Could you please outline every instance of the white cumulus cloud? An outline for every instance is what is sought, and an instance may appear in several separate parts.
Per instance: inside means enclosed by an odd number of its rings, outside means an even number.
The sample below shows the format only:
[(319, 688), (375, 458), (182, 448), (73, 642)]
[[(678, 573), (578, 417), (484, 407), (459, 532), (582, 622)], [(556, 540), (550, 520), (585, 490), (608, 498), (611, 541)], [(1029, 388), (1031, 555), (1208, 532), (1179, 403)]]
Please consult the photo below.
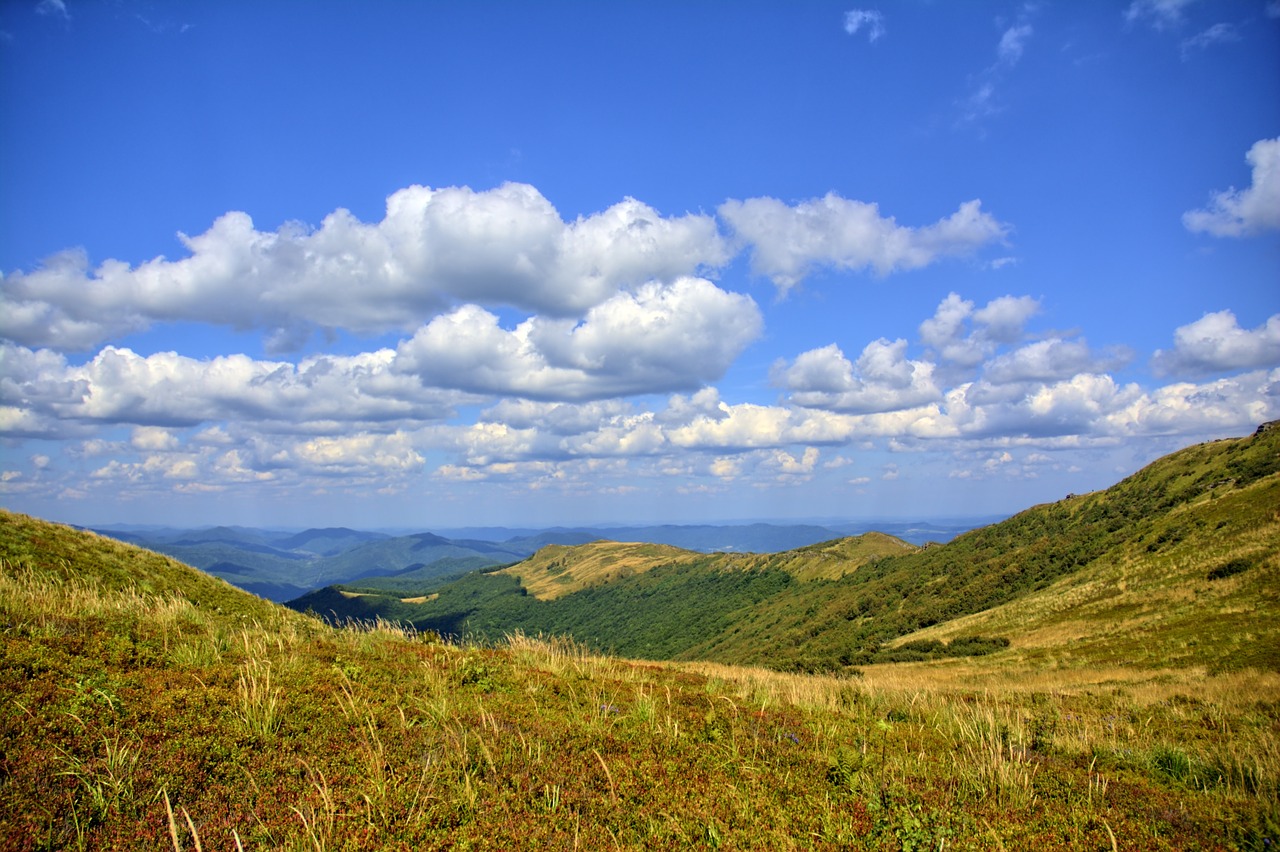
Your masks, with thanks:
[(1175, 330), (1173, 350), (1158, 350), (1153, 357), (1154, 369), (1163, 374), (1202, 374), (1223, 371), (1275, 366), (1280, 365), (1280, 314), (1273, 315), (1264, 324), (1253, 330), (1241, 329), (1232, 310), (1224, 310), (1204, 315), (1201, 319)]
[(906, 358), (907, 342), (901, 339), (893, 342), (880, 339), (867, 344), (855, 362), (850, 362), (835, 344), (800, 354), (792, 363), (775, 365), (772, 375), (773, 382), (789, 391), (791, 401), (799, 405), (852, 413), (864, 413), (912, 408), (941, 398), (941, 391), (934, 380), (932, 363)]
[(274, 231), (259, 231), (245, 212), (224, 213), (203, 235), (179, 236), (188, 255), (175, 261), (159, 257), (136, 266), (110, 259), (91, 269), (84, 252), (70, 251), (54, 257), (32, 272), (13, 273), (0, 280), (0, 334), (23, 345), (82, 350), (159, 322), (182, 320), (267, 330), (277, 342), (297, 335), (299, 323), (371, 334), (411, 328), (459, 303), (505, 306), (561, 317), (576, 316), (625, 290), (656, 279), (665, 281), (724, 264), (730, 257), (713, 216), (697, 215), (667, 218), (630, 197), (598, 214), (566, 223), (546, 198), (530, 185), (509, 183), (488, 191), (412, 186), (390, 195), (382, 222), (364, 223), (342, 208), (327, 216), (316, 230), (291, 222)]
[(1204, 232), (1217, 236), (1241, 237), (1269, 230), (1280, 229), (1280, 138), (1258, 140), (1245, 155), (1252, 169), (1252, 184), (1244, 189), (1231, 188), (1213, 195), (1207, 207), (1186, 212), (1182, 218), (1185, 227), (1194, 232)]
[[(290, 430), (304, 423), (322, 431), (356, 423), (374, 423), (405, 419), (420, 421), (447, 418), (462, 397), (455, 393), (423, 387), (416, 378), (396, 373), (389, 368), (396, 355), (391, 349), (351, 356), (313, 356), (295, 365), (288, 362), (258, 361), (241, 354), (198, 360), (167, 351), (143, 357), (126, 348), (107, 347), (83, 365), (69, 365), (61, 354), (2, 344), (0, 354), (10, 372), (0, 382), (0, 400), (38, 417), (47, 416), (56, 422), (119, 423), (147, 427), (184, 426), (223, 421), (253, 422), (260, 429)], [(144, 429), (135, 433), (134, 445), (155, 450), (163, 446), (163, 430)]]
[(943, 299), (932, 317), (922, 322), (919, 328), (921, 340), (942, 359), (964, 367), (976, 366), (993, 353), (999, 344), (1015, 343), (1022, 338), (1026, 322), (1040, 310), (1039, 301), (1029, 296), (1005, 296), (994, 299), (982, 308), (975, 308), (975, 304), (953, 292)]
[(1051, 381), (1066, 378), (1081, 373), (1107, 371), (1124, 362), (1126, 356), (1122, 354), (1109, 358), (1099, 358), (1083, 339), (1069, 340), (1058, 338), (1050, 338), (1034, 342), (997, 356), (985, 364), (982, 377), (993, 383), (1002, 384), (1035, 381)]
[(510, 330), (502, 328), (496, 315), (476, 306), (465, 306), (433, 320), (398, 348), (396, 369), (419, 376), (425, 383), (475, 392), (539, 399), (573, 400), (692, 389), (719, 377), (748, 344), (759, 335), (763, 323), (758, 308), (749, 297), (724, 291), (705, 279), (683, 278), (669, 285), (651, 283), (592, 308), (581, 322), (533, 317)]
[(966, 201), (951, 215), (932, 224), (916, 228), (899, 225), (893, 217), (883, 217), (877, 204), (847, 199), (830, 192), (823, 197), (788, 205), (777, 199), (766, 197), (726, 201), (717, 211), (741, 239), (752, 246), (752, 270), (769, 277), (782, 291), (793, 287), (818, 266), (850, 271), (872, 269), (880, 275), (927, 266), (945, 257), (967, 255), (988, 244), (1002, 242), (1010, 228), (982, 210), (980, 200)]

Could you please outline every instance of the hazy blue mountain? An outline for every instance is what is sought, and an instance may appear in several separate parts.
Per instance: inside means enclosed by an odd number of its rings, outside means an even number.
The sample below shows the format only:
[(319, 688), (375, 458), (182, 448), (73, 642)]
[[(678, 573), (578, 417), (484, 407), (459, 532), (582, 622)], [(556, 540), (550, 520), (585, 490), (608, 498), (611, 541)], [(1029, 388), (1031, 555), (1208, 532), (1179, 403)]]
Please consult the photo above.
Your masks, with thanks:
[(401, 535), (336, 527), (295, 530), (259, 529), (236, 526), (184, 528), (119, 525), (98, 527), (99, 533), (160, 552), (214, 574), (242, 588), (273, 600), (285, 601), (326, 585), (358, 582), (387, 589), (418, 588), (441, 577), (521, 561), (547, 545), (579, 545), (601, 540), (663, 544), (700, 552), (777, 553), (872, 530), (885, 532), (915, 544), (946, 541), (979, 523), (960, 520), (940, 522), (875, 522), (832, 524), (775, 524), (771, 523), (557, 527), (546, 529), (495, 527), (470, 527)]
[(372, 541), (382, 540), (392, 537), (383, 533), (359, 531), (341, 527), (334, 528), (309, 529), (278, 541), (277, 546), (285, 549), (303, 551), (320, 556), (333, 556)]
[(510, 563), (528, 556), (528, 552), (485, 541), (459, 542), (431, 533), (394, 537), (381, 533), (332, 528), (290, 532), (229, 527), (190, 529), (163, 528), (120, 530), (103, 526), (96, 532), (159, 552), (206, 571), (250, 592), (277, 601), (289, 600), (318, 587), (413, 571), (412, 581), (420, 585), (434, 577)]

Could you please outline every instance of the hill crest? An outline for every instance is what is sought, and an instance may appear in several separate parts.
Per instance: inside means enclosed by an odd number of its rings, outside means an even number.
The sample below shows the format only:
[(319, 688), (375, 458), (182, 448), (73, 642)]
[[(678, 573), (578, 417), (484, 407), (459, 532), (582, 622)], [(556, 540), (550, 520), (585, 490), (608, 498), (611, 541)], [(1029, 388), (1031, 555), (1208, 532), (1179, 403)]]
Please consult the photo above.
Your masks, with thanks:
[(525, 560), (496, 572), (517, 578), (529, 594), (540, 600), (553, 600), (584, 589), (601, 586), (628, 577), (644, 573), (662, 565), (687, 564), (706, 557), (702, 554), (669, 545), (634, 542), (601, 541), (577, 545), (547, 545)]

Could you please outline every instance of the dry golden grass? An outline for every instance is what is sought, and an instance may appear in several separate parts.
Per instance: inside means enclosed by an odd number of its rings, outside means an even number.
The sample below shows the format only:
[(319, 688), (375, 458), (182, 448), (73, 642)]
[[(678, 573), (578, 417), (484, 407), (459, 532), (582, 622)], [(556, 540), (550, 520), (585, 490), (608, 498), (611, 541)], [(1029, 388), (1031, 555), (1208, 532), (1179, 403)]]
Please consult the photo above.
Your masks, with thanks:
[(543, 548), (529, 559), (499, 572), (517, 577), (530, 594), (541, 600), (551, 600), (576, 591), (614, 581), (623, 577), (646, 572), (658, 567), (675, 564), (684, 564), (705, 558), (702, 554), (667, 545), (600, 541), (571, 547), (554, 545)]

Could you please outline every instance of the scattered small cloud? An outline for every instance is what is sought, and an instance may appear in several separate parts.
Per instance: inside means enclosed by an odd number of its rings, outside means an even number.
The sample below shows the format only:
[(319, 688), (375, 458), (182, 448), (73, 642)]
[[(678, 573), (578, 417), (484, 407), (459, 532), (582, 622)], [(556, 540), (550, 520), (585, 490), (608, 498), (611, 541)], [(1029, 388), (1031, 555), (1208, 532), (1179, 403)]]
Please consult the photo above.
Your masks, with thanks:
[(1263, 231), (1280, 229), (1280, 137), (1257, 141), (1246, 154), (1246, 160), (1252, 168), (1251, 186), (1241, 190), (1233, 188), (1213, 194), (1207, 207), (1186, 212), (1182, 215), (1183, 226), (1194, 232), (1203, 232), (1222, 237), (1240, 237), (1256, 234)]
[(860, 31), (865, 31), (869, 42), (873, 43), (886, 35), (886, 31), (883, 14), (877, 10), (854, 9), (845, 13), (844, 28), (849, 35), (855, 35)]

